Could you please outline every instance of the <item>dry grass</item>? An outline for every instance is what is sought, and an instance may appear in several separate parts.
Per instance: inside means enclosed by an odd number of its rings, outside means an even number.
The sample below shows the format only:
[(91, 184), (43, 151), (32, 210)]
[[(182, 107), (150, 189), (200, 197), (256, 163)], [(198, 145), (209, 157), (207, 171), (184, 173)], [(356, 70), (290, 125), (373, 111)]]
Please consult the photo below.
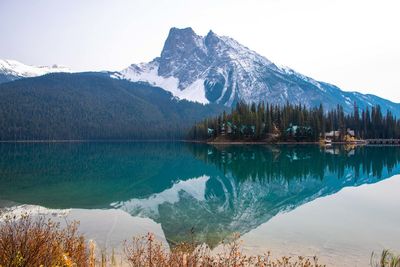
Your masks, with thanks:
[[(108, 258), (104, 251), (99, 258), (95, 256), (96, 247), (93, 241), (87, 242), (83, 235), (79, 234), (77, 222), (67, 223), (66, 227), (61, 229), (59, 224), (41, 217), (35, 219), (26, 214), (19, 217), (4, 217), (0, 222), (0, 267), (49, 266), (118, 266), (114, 253)], [(207, 246), (203, 244), (197, 244), (193, 241), (189, 243), (180, 243), (170, 250), (164, 247), (160, 241), (155, 240), (154, 235), (150, 233), (144, 236), (135, 237), (124, 245), (125, 259), (128, 264), (135, 267), (248, 267), (321, 267), (326, 265), (319, 264), (316, 257), (309, 258), (303, 257), (284, 257), (277, 259), (273, 259), (269, 252), (256, 256), (249, 256), (243, 253), (239, 236), (235, 236), (223, 244), (219, 253), (215, 253)], [(380, 255), (371, 254), (371, 267), (400, 267), (400, 257), (385, 249)]]
[(315, 256), (311, 259), (302, 257), (295, 258), (287, 257), (283, 257), (279, 259), (272, 259), (269, 253), (257, 256), (248, 256), (243, 253), (241, 249), (241, 242), (238, 235), (231, 240), (223, 245), (222, 252), (216, 254), (211, 252), (210, 248), (205, 245), (182, 243), (170, 250), (164, 248), (161, 242), (155, 240), (153, 234), (147, 234), (146, 236), (136, 237), (129, 243), (125, 243), (125, 252), (127, 259), (131, 266), (138, 267), (176, 267), (180, 266), (189, 267), (245, 267), (249, 266), (262, 267), (320, 267), (325, 266), (319, 264)]
[(34, 219), (27, 215), (23, 215), (18, 218), (6, 216), (0, 223), (0, 266), (20, 267), (27, 266), (87, 266), (88, 260), (88, 251), (84, 237), (78, 233), (78, 223), (74, 222), (67, 225), (65, 228), (61, 229), (59, 224), (53, 222), (42, 217)]
[[(94, 242), (85, 240), (84, 236), (78, 233), (78, 222), (67, 223), (66, 227), (61, 229), (59, 224), (43, 217), (33, 218), (26, 214), (19, 217), (4, 217), (0, 224), (0, 267), (49, 266), (118, 266), (113, 253), (108, 259), (104, 252), (100, 257), (96, 257), (96, 247)], [(179, 244), (170, 250), (163, 247), (162, 243), (154, 239), (153, 233), (140, 237), (134, 237), (131, 242), (126, 242), (124, 247), (126, 258), (126, 263), (136, 267), (169, 267), (173, 266), (180, 267), (204, 267), (208, 266), (223, 267), (261, 266), (270, 267), (318, 267), (323, 266), (318, 264), (316, 258), (308, 259), (301, 257), (295, 258), (285, 257), (273, 261), (269, 253), (258, 256), (247, 256), (242, 252), (238, 235), (224, 244), (222, 252), (215, 254), (205, 245), (196, 244), (192, 242)]]
[(383, 250), (381, 254), (379, 255), (372, 253), (371, 260), (371, 267), (400, 267), (400, 255), (396, 255), (388, 250)]

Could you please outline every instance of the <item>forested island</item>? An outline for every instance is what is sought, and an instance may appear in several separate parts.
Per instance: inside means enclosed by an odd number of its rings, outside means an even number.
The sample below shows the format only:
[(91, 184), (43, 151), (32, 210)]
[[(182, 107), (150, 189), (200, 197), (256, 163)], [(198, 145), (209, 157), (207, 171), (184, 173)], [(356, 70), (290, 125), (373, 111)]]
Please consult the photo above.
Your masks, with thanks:
[(308, 108), (303, 105), (295, 105), (288, 103), (282, 106), (266, 103), (255, 104), (255, 103), (248, 104), (244, 102), (238, 102), (228, 115), (225, 111), (220, 115), (213, 118), (206, 119), (201, 122), (196, 124), (189, 132), (189, 138), (195, 140), (200, 140), (214, 142), (315, 142), (323, 140), (327, 140), (335, 142), (354, 142), (358, 140), (379, 138), (386, 139), (391, 139), (400, 138), (400, 119), (397, 119), (389, 110), (384, 115), (379, 105), (364, 110), (359, 108), (355, 102), (352, 114), (345, 114), (343, 107), (338, 105), (336, 109), (325, 111), (322, 104), (318, 107)]

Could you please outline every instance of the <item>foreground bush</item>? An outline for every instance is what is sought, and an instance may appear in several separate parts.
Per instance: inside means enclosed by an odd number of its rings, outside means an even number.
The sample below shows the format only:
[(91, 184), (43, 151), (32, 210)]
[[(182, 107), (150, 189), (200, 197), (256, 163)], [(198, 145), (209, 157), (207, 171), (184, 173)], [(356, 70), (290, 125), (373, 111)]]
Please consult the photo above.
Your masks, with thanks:
[(388, 250), (383, 250), (381, 254), (379, 255), (374, 254), (376, 253), (372, 253), (371, 260), (371, 266), (374, 267), (400, 267), (400, 255), (396, 255)]
[(27, 266), (73, 266), (74, 264), (78, 266), (87, 266), (89, 262), (88, 259), (88, 249), (84, 237), (77, 232), (78, 223), (74, 222), (61, 229), (59, 224), (41, 217), (33, 220), (29, 215), (23, 215), (19, 218), (6, 216), (0, 223), (0, 266), (20, 267)]
[(283, 257), (280, 259), (273, 260), (269, 253), (257, 256), (248, 256), (244, 254), (241, 249), (239, 237), (237, 236), (225, 244), (223, 244), (222, 252), (218, 253), (212, 253), (209, 247), (205, 245), (199, 245), (192, 243), (183, 243), (179, 244), (171, 250), (165, 249), (161, 242), (155, 240), (153, 234), (147, 234), (146, 236), (136, 237), (129, 243), (125, 243), (125, 252), (127, 259), (131, 266), (150, 267), (188, 266), (205, 267), (245, 267), (249, 266), (262, 267), (320, 267), (325, 266), (318, 264), (316, 257), (309, 259), (302, 257), (295, 258), (287, 257)]
[[(106, 260), (106, 254), (102, 254), (100, 259), (96, 259), (94, 242), (87, 242), (82, 234), (78, 234), (78, 222), (68, 223), (66, 227), (61, 229), (59, 224), (41, 217), (35, 219), (27, 215), (17, 217), (0, 217), (0, 267), (49, 266), (87, 266), (91, 267), (104, 266), (108, 263), (112, 266), (117, 266), (114, 254), (110, 257), (110, 261)], [(171, 249), (165, 248), (160, 241), (155, 240), (153, 233), (139, 237), (135, 237), (124, 245), (125, 263), (135, 267), (226, 267), (323, 267), (318, 262), (316, 257), (311, 258), (299, 257), (283, 257), (279, 259), (273, 259), (269, 253), (256, 256), (247, 256), (242, 251), (239, 236), (234, 237), (223, 244), (219, 253), (211, 251), (208, 246), (194, 243), (196, 242), (178, 244)], [(400, 267), (400, 256), (395, 255), (385, 249), (381, 255), (371, 255), (371, 267)]]

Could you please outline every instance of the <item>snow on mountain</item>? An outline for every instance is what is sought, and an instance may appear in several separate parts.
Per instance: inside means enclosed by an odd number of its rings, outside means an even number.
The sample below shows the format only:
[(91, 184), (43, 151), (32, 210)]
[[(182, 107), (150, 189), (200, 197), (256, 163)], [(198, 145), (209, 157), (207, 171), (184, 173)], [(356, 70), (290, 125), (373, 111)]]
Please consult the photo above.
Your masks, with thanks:
[(172, 94), (180, 99), (186, 99), (195, 102), (204, 103), (205, 105), (209, 101), (206, 99), (203, 85), (205, 80), (198, 79), (183, 90), (179, 90), (179, 80), (174, 77), (163, 77), (158, 75), (158, 65), (153, 62), (148, 64), (141, 64), (132, 68), (128, 68), (120, 73), (125, 77), (130, 77), (130, 80), (135, 81), (143, 81), (155, 86), (160, 87), (172, 93)]
[(321, 102), (328, 109), (334, 108), (339, 104), (343, 106), (346, 112), (351, 112), (355, 101), (360, 108), (379, 104), (400, 117), (400, 105), (372, 95), (365, 95), (353, 92), (345, 92), (333, 85), (315, 80), (299, 73), (287, 67), (282, 67), (237, 42), (233, 39), (225, 36), (220, 36), (211, 31), (205, 36), (199, 36), (190, 28), (179, 29), (173, 27), (169, 33), (160, 56), (148, 63), (134, 64), (118, 73), (112, 75), (116, 78), (122, 78), (134, 81), (146, 82), (160, 87), (170, 92), (179, 99), (185, 99), (202, 103), (217, 103), (231, 106), (240, 100), (248, 102), (258, 102), (263, 101), (280, 104), (284, 104), (288, 101), (297, 104), (301, 103), (309, 107), (318, 106)]
[(17, 61), (13, 60), (4, 60), (0, 59), (0, 82), (16, 80), (16, 79), (23, 78), (39, 76), (49, 73), (60, 72), (72, 72), (68, 68), (61, 66), (56, 65), (48, 66), (35, 66), (27, 65)]
[(198, 201), (205, 201), (205, 195), (206, 183), (210, 177), (203, 175), (203, 176), (190, 179), (184, 181), (180, 181), (175, 184), (170, 188), (160, 193), (151, 195), (147, 198), (141, 199), (132, 199), (128, 201), (124, 202), (111, 203), (110, 205), (116, 208), (121, 208), (131, 213), (135, 212), (144, 216), (159, 216), (158, 211), (158, 207), (164, 203), (174, 204), (180, 201), (180, 193), (184, 192), (194, 198)]

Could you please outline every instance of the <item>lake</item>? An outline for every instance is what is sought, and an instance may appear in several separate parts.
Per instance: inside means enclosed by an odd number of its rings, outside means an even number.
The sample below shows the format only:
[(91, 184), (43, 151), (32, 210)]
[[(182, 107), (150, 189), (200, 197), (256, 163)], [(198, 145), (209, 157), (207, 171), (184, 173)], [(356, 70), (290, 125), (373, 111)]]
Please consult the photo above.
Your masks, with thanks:
[(87, 237), (93, 239), (104, 249), (120, 249), (123, 241), (137, 235), (151, 231), (162, 241), (170, 246), (193, 237), (198, 241), (217, 249), (223, 240), (235, 233), (240, 233), (245, 252), (250, 254), (271, 251), (273, 255), (318, 255), (320, 262), (335, 266), (368, 266), (372, 251), (380, 253), (384, 247), (400, 252), (400, 158), (400, 147), (390, 146), (336, 146), (324, 148), (314, 145), (233, 145), (229, 146), (185, 143), (151, 142), (87, 142), (79, 143), (0, 143), (0, 206), (3, 211), (12, 213), (29, 212), (51, 216), (58, 220), (77, 220), (81, 222), (80, 229)]

